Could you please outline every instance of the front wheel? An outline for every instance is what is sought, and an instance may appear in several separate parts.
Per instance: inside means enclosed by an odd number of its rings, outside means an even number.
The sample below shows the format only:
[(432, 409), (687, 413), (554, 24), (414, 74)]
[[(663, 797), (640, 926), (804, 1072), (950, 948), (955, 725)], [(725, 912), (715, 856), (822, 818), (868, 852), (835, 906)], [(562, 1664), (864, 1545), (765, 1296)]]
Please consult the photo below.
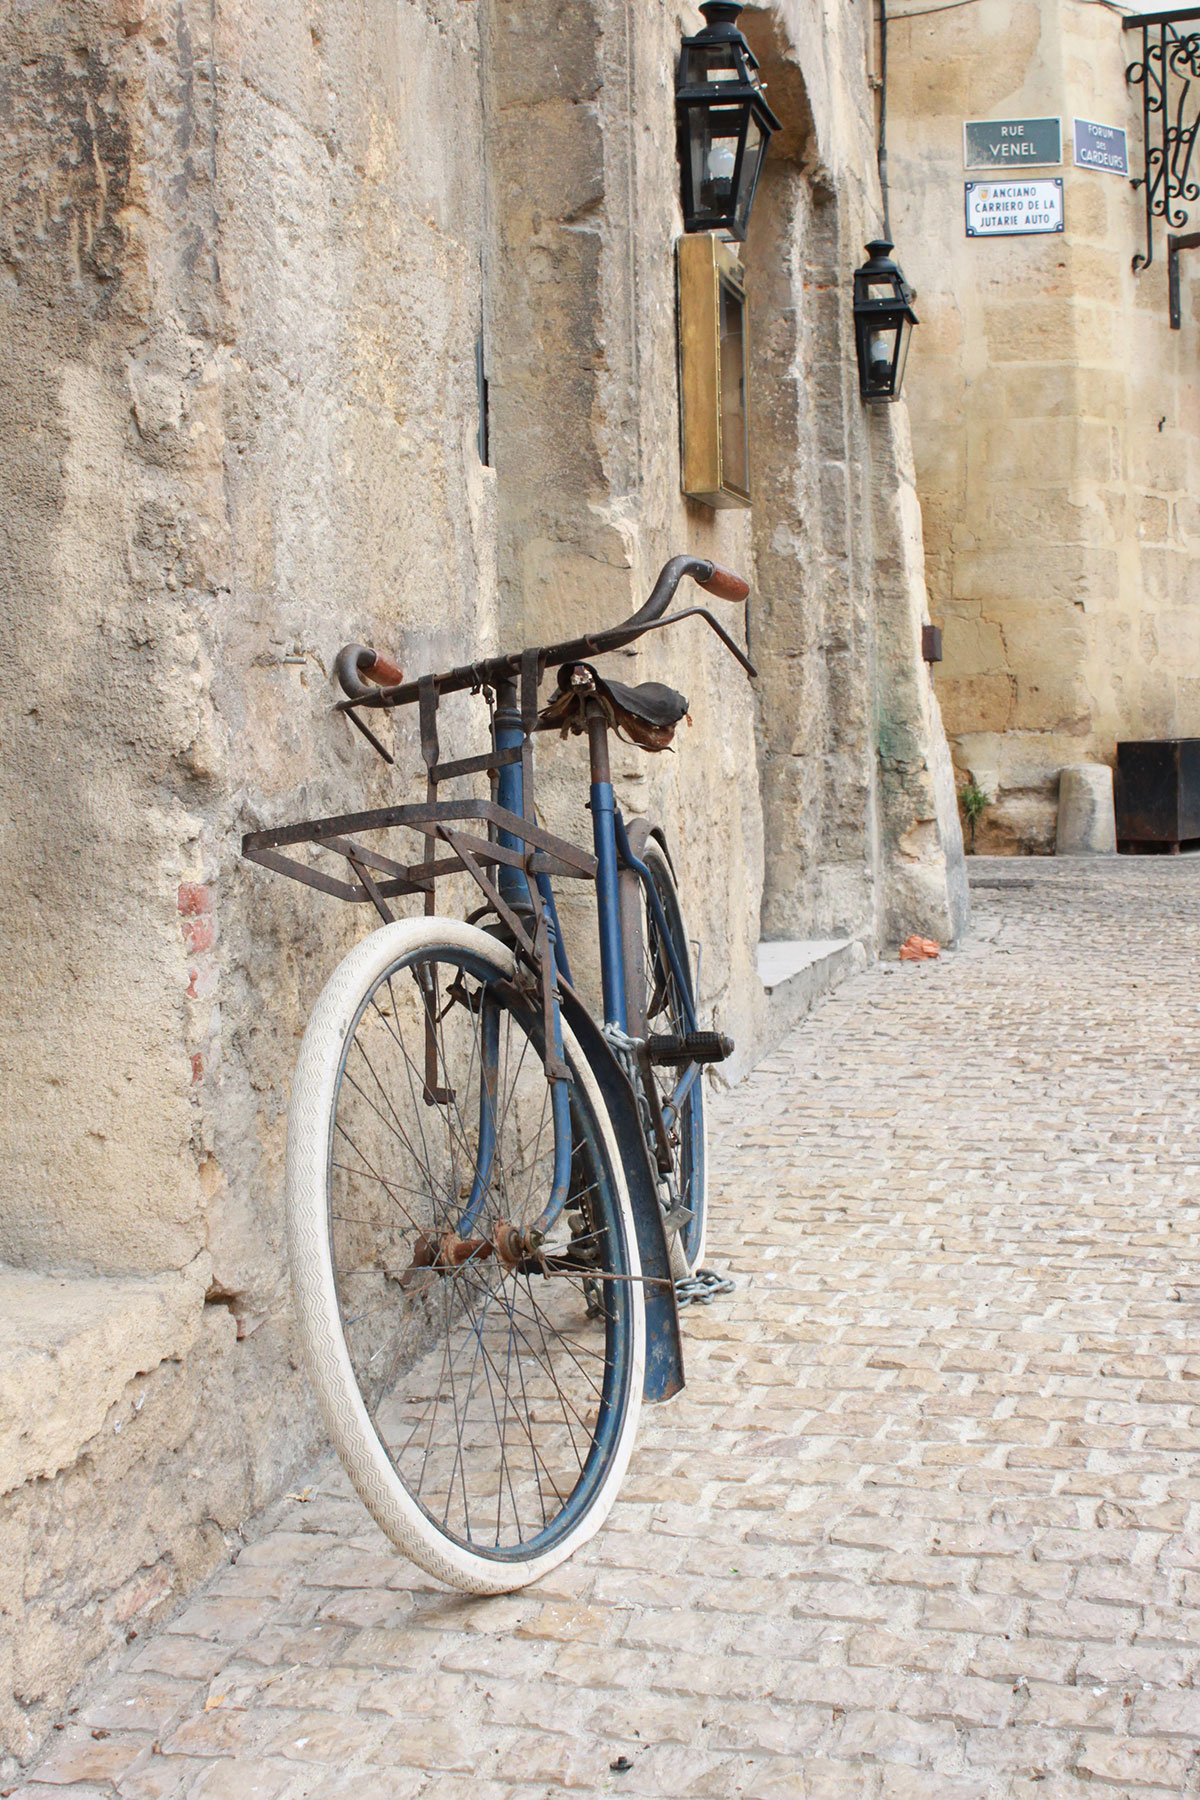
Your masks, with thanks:
[(303, 1039), (288, 1118), (287, 1240), (307, 1365), (332, 1439), (359, 1495), (389, 1538), (430, 1574), (469, 1592), (496, 1593), (524, 1586), (557, 1565), (596, 1532), (614, 1501), (632, 1449), (644, 1380), (645, 1328), (634, 1222), (611, 1124), (584, 1055), (564, 1022), (570, 1121), (570, 1180), (566, 1206), (534, 1262), (514, 1259), (506, 1226), (528, 1229), (547, 1203), (556, 1167), (553, 1091), (544, 1071), (540, 993), (525, 993), (511, 952), (478, 927), (434, 918), (386, 925), (350, 951), (320, 996)]

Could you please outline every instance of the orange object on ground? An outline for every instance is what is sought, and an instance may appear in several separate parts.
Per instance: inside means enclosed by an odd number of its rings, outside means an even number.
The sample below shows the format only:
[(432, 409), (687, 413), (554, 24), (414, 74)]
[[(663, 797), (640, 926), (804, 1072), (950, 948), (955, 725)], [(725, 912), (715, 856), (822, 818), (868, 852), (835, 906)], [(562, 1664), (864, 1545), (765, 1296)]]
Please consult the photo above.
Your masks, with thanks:
[(900, 947), (899, 953), (901, 960), (914, 961), (938, 958), (940, 954), (940, 946), (934, 941), (912, 934)]

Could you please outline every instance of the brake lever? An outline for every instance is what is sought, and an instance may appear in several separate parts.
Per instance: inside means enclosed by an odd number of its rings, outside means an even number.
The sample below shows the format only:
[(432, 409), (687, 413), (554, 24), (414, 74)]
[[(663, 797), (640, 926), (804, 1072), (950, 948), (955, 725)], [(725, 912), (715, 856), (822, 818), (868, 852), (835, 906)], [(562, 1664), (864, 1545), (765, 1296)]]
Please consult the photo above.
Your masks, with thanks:
[(644, 627), (639, 635), (661, 629), (695, 615), (705, 620), (752, 679), (757, 679), (758, 671), (735, 642), (707, 609), (700, 607), (693, 607), (669, 615)]
[(350, 721), (371, 745), (387, 764), (394, 766), (394, 756), (388, 751), (368, 725), (360, 718), (354, 708), (358, 702), (347, 699), (337, 703), (334, 709), (344, 713)]

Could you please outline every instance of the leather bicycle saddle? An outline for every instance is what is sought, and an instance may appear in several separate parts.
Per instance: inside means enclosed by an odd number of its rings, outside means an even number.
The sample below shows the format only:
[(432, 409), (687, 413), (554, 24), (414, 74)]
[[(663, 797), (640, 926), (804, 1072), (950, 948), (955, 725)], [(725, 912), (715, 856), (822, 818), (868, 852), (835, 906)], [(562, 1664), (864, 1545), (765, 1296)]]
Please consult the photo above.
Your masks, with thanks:
[(646, 750), (662, 750), (670, 746), (678, 722), (688, 714), (688, 698), (662, 683), (648, 682), (633, 686), (602, 677), (591, 663), (573, 662), (559, 667), (557, 689), (539, 715), (540, 728), (560, 727), (562, 734), (581, 734), (586, 728), (586, 703), (591, 698), (599, 701), (612, 727)]

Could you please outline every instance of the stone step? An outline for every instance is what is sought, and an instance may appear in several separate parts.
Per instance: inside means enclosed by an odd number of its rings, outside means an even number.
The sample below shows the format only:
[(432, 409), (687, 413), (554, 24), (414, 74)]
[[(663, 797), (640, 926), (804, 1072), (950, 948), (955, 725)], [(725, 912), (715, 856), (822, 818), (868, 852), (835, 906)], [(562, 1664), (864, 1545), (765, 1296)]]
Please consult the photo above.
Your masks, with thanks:
[(809, 1012), (814, 1003), (848, 975), (866, 966), (866, 950), (858, 940), (844, 937), (831, 939), (761, 940), (756, 949), (756, 967), (767, 1000), (763, 1033), (755, 1045), (755, 1059), (767, 1054), (794, 1025)]
[(135, 1376), (154, 1370), (164, 1359), (183, 1356), (193, 1345), (203, 1305), (204, 1287), (195, 1275), (170, 1274), (154, 1277), (63, 1277), (0, 1266), (0, 1495), (31, 1481), (50, 1479), (75, 1462), (86, 1444), (99, 1432), (111, 1407)]

